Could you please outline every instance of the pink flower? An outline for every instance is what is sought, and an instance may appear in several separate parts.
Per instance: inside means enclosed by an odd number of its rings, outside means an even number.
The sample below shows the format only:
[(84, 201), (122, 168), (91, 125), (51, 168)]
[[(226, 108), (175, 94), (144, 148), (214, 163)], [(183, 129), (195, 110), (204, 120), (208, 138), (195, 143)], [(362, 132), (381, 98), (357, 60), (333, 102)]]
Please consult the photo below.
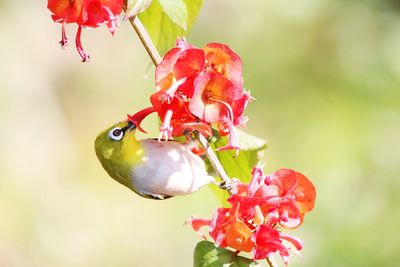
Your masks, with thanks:
[(281, 169), (277, 171), (266, 180), (266, 187), (265, 191), (268, 191), (268, 194), (274, 196), (274, 199), (278, 199), (277, 204), (277, 211), (280, 216), (280, 224), (285, 227), (290, 228), (298, 227), (302, 223), (305, 213), (311, 211), (314, 207), (316, 192), (314, 185), (302, 174), (290, 169)]
[(206, 136), (212, 135), (211, 126), (215, 124), (221, 135), (229, 135), (229, 144), (219, 149), (239, 149), (235, 126), (244, 126), (247, 120), (243, 115), (246, 106), (251, 99), (250, 94), (243, 89), (242, 64), (239, 56), (227, 45), (215, 43), (211, 43), (202, 49), (197, 48), (189, 44), (183, 39), (178, 39), (175, 47), (168, 51), (161, 62), (156, 68), (156, 92), (150, 98), (152, 106), (162, 121), (160, 138), (168, 139), (182, 134), (184, 130), (197, 130)]
[(302, 241), (297, 238), (283, 234), (276, 229), (272, 227), (265, 225), (261, 225), (254, 236), (255, 241), (255, 245), (253, 249), (254, 259), (257, 260), (264, 259), (270, 256), (274, 253), (278, 252), (281, 256), (285, 264), (287, 265), (289, 260), (290, 253), (290, 249), (283, 244), (283, 240), (285, 240), (292, 244), (298, 251), (302, 249), (303, 245)]
[(219, 208), (214, 214), (211, 220), (200, 219), (191, 217), (189, 221), (195, 231), (201, 233), (201, 228), (208, 225), (210, 237), (214, 239), (216, 244), (221, 247), (229, 247), (239, 251), (252, 252), (255, 260), (265, 259), (275, 253), (279, 253), (286, 264), (287, 264), (292, 247), (300, 251), (303, 246), (301, 240), (281, 232), (277, 228), (278, 223), (285, 227), (290, 227), (299, 226), (305, 213), (309, 211), (313, 208), (315, 200), (315, 189), (311, 182), (303, 175), (292, 170), (286, 169), (277, 170), (273, 175), (264, 175), (260, 167), (258, 166), (253, 168), (251, 184), (240, 184), (238, 187), (238, 193), (229, 197), (230, 208)]

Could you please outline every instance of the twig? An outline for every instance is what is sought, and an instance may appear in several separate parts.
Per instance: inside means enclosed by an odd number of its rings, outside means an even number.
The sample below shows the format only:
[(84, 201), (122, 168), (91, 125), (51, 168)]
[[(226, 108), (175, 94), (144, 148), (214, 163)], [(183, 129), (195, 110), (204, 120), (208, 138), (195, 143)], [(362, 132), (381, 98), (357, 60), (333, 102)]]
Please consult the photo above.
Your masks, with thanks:
[(270, 267), (278, 267), (278, 265), (274, 258), (271, 256), (270, 256), (266, 258), (266, 260), (268, 263)]
[(221, 180), (222, 181), (221, 185), (225, 185), (227, 190), (230, 195), (234, 194), (237, 192), (237, 188), (228, 186), (232, 184), (232, 180), (227, 174), (224, 169), (213, 150), (204, 136), (202, 135), (197, 131), (195, 131), (194, 134), (196, 138), (205, 151), (205, 153), (211, 164), (216, 173)]
[(137, 34), (145, 48), (151, 59), (156, 67), (162, 60), (162, 59), (156, 48), (150, 38), (150, 37), (142, 24), (137, 16), (129, 18), (130, 22)]
[[(213, 150), (204, 136), (198, 132), (194, 132), (195, 137), (203, 148), (205, 149), (206, 155), (215, 171), (221, 180), (222, 181), (221, 185), (225, 187), (229, 194), (235, 194), (237, 189), (233, 185), (232, 187), (233, 182), (229, 177), (222, 166)], [(129, 20), (153, 62), (156, 66), (162, 61), (161, 57), (153, 43), (150, 38), (146, 30), (143, 26), (138, 17), (134, 16), (136, 17), (129, 18)]]

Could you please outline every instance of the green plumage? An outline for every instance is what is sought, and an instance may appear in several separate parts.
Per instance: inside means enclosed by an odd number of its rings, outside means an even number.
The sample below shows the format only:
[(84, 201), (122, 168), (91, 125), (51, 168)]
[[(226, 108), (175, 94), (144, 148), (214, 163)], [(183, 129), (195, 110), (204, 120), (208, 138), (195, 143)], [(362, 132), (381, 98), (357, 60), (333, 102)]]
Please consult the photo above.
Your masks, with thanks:
[(133, 166), (141, 160), (140, 156), (143, 151), (140, 146), (140, 144), (136, 139), (134, 135), (134, 128), (126, 130), (122, 139), (119, 142), (110, 138), (109, 134), (111, 130), (118, 127), (122, 129), (129, 126), (128, 121), (123, 121), (112, 126), (99, 133), (95, 141), (95, 148), (96, 154), (103, 167), (111, 177), (120, 183), (135, 191), (137, 191), (130, 178)]

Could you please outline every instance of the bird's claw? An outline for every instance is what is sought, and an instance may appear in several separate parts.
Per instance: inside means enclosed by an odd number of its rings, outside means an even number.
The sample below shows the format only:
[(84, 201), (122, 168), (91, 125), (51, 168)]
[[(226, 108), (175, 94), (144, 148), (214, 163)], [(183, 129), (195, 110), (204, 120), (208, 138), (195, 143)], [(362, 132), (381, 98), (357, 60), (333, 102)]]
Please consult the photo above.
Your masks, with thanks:
[(218, 184), (219, 188), (226, 190), (232, 194), (236, 194), (238, 191), (238, 185), (240, 181), (236, 178), (231, 178), (231, 179), (224, 181)]

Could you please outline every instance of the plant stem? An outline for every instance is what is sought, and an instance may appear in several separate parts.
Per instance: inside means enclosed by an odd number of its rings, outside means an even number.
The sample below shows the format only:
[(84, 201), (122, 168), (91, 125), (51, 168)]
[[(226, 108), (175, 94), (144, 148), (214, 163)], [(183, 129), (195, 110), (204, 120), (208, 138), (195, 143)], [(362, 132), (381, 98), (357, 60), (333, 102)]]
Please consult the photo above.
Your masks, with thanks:
[(151, 39), (144, 27), (137, 16), (129, 18), (130, 22), (137, 34), (154, 64), (156, 67), (162, 60), (162, 59), (156, 48), (151, 40)]
[(272, 267), (278, 267), (278, 265), (274, 258), (271, 256), (270, 256), (266, 258), (266, 260), (269, 266)]
[[(228, 185), (233, 182), (232, 181), (227, 174), (224, 169), (213, 150), (204, 136), (199, 133), (199, 132), (195, 131), (194, 134), (196, 138), (205, 151), (205, 153), (211, 164), (216, 173), (220, 178), (222, 182), (221, 184), (224, 185)], [(226, 187), (226, 189), (230, 195), (235, 194), (237, 190), (237, 188)]]
[[(236, 193), (236, 188), (231, 186), (233, 183), (225, 171), (218, 159), (215, 153), (204, 136), (198, 132), (193, 132), (196, 138), (200, 144), (205, 150), (206, 155), (210, 162), (216, 173), (222, 181), (221, 185), (225, 187), (229, 194), (233, 195), (232, 194)], [(151, 40), (149, 35), (137, 16), (128, 19), (130, 22), (146, 50), (153, 62), (156, 66), (162, 61), (161, 57), (156, 48)]]

